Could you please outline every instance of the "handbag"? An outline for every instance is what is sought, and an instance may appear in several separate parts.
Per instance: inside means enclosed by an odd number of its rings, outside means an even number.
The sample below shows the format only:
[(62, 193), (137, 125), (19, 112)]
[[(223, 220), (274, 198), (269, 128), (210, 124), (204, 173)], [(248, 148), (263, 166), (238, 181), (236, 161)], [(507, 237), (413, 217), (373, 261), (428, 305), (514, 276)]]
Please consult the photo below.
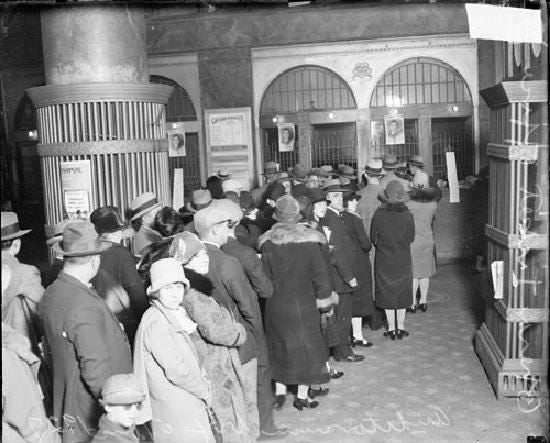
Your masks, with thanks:
[(38, 381), (42, 392), (44, 405), (47, 416), (50, 416), (53, 412), (53, 372), (51, 362), (51, 356), (45, 336), (38, 332), (36, 321), (31, 311), (25, 296), (20, 293), (18, 296), (25, 319), (27, 330), (32, 352), (40, 359), (40, 366), (38, 374)]
[(221, 425), (219, 420), (216, 414), (211, 406), (207, 406), (207, 411), (211, 429), (216, 443), (223, 443), (223, 439), (221, 429)]

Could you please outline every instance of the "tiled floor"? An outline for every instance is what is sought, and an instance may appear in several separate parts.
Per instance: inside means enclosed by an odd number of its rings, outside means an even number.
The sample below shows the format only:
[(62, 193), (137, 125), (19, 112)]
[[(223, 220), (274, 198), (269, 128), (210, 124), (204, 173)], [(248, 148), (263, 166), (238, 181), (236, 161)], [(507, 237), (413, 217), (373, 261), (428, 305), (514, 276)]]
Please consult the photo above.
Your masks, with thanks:
[(548, 395), (540, 401), (521, 402), (516, 399), (497, 400), (474, 349), (475, 332), (483, 319), (483, 303), (479, 291), (481, 277), (466, 266), (448, 265), (439, 268), (438, 273), (431, 281), (428, 312), (407, 313), (406, 326), (411, 335), (401, 341), (392, 341), (383, 337), (383, 330), (366, 333), (375, 346), (359, 352), (366, 354), (365, 362), (351, 364), (335, 363), (335, 367), (345, 372), (345, 376), (331, 383), (329, 396), (320, 399), (321, 405), (316, 409), (299, 412), (292, 405), (292, 396), (288, 394), (285, 406), (275, 416), (278, 425), (288, 427), (291, 432), (286, 442), (333, 442), (364, 441), (380, 443), (407, 442), (526, 442), (528, 435), (548, 435)]

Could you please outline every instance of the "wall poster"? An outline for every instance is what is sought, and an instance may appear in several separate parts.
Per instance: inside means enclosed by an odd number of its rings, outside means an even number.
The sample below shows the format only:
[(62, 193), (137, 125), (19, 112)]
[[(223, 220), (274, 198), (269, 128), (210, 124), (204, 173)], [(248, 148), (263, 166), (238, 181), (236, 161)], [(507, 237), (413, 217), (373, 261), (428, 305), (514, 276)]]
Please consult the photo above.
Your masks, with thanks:
[(168, 139), (169, 149), (168, 153), (169, 157), (182, 157), (186, 155), (186, 141), (185, 132), (183, 128), (179, 128), (177, 124), (171, 124), (174, 128), (167, 128), (167, 135)]
[(91, 177), (90, 160), (79, 160), (79, 161), (60, 162), (61, 176), (61, 180), (63, 195), (63, 199), (65, 211), (70, 219), (77, 218), (87, 218), (90, 213), (90, 200), (92, 188)]
[(294, 150), (295, 138), (295, 127), (293, 123), (277, 123), (278, 131), (278, 152), (288, 152)]
[(392, 114), (384, 116), (385, 138), (386, 138), (385, 143), (387, 145), (392, 145), (403, 144), (405, 143), (404, 122), (404, 118), (403, 114)]
[(218, 170), (224, 168), (229, 170), (232, 178), (240, 182), (245, 190), (251, 189), (254, 177), (254, 171), (252, 137), (252, 126), (251, 107), (245, 108), (234, 108), (205, 110), (207, 153), (207, 176), (215, 175)]

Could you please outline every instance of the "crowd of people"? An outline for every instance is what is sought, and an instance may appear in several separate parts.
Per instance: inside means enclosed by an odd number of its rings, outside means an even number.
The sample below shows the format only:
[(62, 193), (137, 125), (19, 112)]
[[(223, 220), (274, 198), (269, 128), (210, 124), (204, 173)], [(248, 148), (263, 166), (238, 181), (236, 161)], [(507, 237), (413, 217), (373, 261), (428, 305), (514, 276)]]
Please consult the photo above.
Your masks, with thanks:
[(17, 256), (26, 230), (21, 230), (15, 212), (2, 212), (2, 338), (3, 432), (10, 432), (10, 441), (117, 442), (152, 440), (156, 442), (243, 442), (284, 438), (289, 431), (275, 425), (273, 411), (284, 407), (288, 389), (296, 390), (292, 406), (298, 410), (318, 408), (320, 398), (329, 394), (329, 380), (345, 376), (333, 362), (359, 363), (367, 358), (357, 350), (373, 346), (365, 332), (385, 327), (387, 340), (401, 340), (410, 334), (405, 328), (405, 312), (427, 311), (429, 278), (436, 273), (433, 221), (441, 191), (423, 169), (422, 157), (414, 156), (402, 165), (393, 154), (382, 159), (371, 159), (358, 177), (350, 165), (326, 166), (309, 170), (298, 164), (285, 173), (272, 161), (264, 166), (264, 186), (248, 191), (224, 169), (208, 179), (206, 189), (196, 189), (188, 203), (178, 210), (165, 206), (149, 191), (131, 201), (130, 227), (125, 224), (117, 207), (96, 208), (88, 220), (66, 220), (60, 223), (49, 241), (58, 259), (41, 279), (37, 268), (19, 263)]

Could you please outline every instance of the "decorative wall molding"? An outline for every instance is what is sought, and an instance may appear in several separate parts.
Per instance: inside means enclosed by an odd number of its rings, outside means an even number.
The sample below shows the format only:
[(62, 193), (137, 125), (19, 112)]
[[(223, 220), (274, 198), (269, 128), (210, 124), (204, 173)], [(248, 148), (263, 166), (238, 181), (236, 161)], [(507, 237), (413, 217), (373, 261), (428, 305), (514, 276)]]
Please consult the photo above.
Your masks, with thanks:
[(72, 143), (38, 144), (37, 147), (38, 155), (42, 157), (78, 155), (118, 154), (126, 153), (149, 152), (168, 152), (168, 140), (121, 140), (119, 141), (79, 142)]
[(356, 63), (352, 71), (352, 81), (356, 79), (356, 78), (370, 80), (372, 79), (372, 69), (369, 64), (368, 62), (359, 62), (357, 63)]

